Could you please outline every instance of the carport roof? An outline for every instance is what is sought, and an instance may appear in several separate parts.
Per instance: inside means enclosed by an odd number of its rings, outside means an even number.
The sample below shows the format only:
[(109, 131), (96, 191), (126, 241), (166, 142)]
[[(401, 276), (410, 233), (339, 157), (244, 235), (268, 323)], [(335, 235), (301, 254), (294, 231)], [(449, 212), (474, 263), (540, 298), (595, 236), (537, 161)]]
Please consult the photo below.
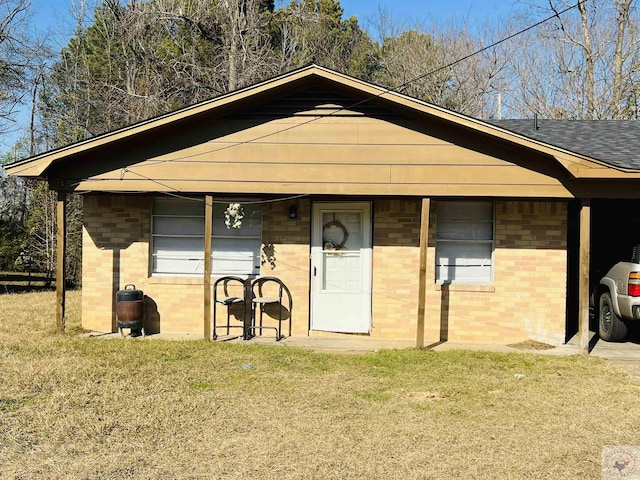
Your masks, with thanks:
[(509, 119), (505, 120), (488, 120), (487, 122), (512, 132), (549, 144), (554, 145), (568, 151), (596, 159), (613, 166), (626, 169), (640, 169), (640, 121), (630, 120), (562, 120), (554, 119), (522, 120)]

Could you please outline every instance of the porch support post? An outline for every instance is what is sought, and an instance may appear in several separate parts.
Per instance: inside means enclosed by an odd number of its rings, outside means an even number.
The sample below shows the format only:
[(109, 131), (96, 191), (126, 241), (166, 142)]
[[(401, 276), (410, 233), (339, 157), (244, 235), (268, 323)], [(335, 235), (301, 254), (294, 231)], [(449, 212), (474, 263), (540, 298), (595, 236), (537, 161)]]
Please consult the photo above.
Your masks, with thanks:
[(211, 340), (211, 307), (211, 258), (212, 224), (213, 200), (213, 195), (205, 195), (205, 221), (204, 244), (204, 320), (204, 336), (205, 340)]
[(579, 283), (579, 322), (578, 329), (579, 351), (582, 354), (589, 354), (589, 283), (590, 255), (590, 232), (591, 208), (589, 199), (582, 199), (580, 209), (580, 238), (579, 242), (580, 246), (578, 279)]
[(426, 297), (427, 267), (427, 253), (429, 233), (430, 198), (423, 198), (421, 208), (420, 237), (420, 251), (418, 297), (417, 329), (416, 334), (416, 348), (424, 348), (424, 340), (426, 316), (426, 307), (425, 309)]
[(65, 269), (66, 247), (66, 192), (58, 190), (57, 195), (56, 215), (57, 225), (57, 236), (56, 240), (57, 244), (56, 261), (56, 328), (58, 333), (65, 333), (66, 323), (65, 314), (66, 298)]

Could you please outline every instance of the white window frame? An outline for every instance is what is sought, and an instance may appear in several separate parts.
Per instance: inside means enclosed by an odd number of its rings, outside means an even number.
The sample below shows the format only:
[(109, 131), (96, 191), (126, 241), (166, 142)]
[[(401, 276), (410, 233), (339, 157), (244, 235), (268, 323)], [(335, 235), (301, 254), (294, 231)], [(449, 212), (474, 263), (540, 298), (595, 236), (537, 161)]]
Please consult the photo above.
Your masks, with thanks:
[[(204, 198), (179, 198), (155, 197), (153, 203), (151, 216), (150, 249), (149, 267), (151, 276), (164, 277), (170, 276), (185, 277), (198, 277), (204, 275), (204, 229), (205, 217)], [(260, 255), (262, 244), (262, 206), (247, 199), (215, 199), (213, 207), (212, 252), (212, 276), (234, 275), (248, 278), (260, 274)], [(245, 212), (245, 217), (242, 222), (245, 228), (227, 229), (224, 223), (224, 211), (229, 203), (241, 203)], [(228, 247), (238, 246), (239, 242), (250, 246), (248, 252), (234, 254)], [(159, 251), (159, 244), (167, 245), (164, 252)], [(176, 219), (178, 224), (171, 226), (170, 219)], [(181, 250), (181, 244), (188, 247)], [(221, 252), (226, 246), (227, 250)]]
[[(495, 204), (491, 201), (444, 200), (436, 202), (436, 241), (435, 280), (437, 284), (466, 285), (492, 285), (494, 269), (495, 231)], [(446, 263), (442, 262), (444, 255), (449, 255)]]

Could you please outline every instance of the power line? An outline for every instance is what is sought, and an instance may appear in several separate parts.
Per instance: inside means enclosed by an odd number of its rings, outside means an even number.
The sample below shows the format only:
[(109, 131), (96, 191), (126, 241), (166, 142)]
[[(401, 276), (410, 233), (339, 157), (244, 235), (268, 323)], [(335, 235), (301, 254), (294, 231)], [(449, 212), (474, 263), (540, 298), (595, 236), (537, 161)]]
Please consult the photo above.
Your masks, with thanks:
[(396, 91), (399, 93), (409, 85), (428, 76), (430, 76), (454, 66), (485, 51), (495, 47), (509, 40), (525, 33), (555, 18), (558, 18), (565, 13), (577, 7), (582, 3), (583, 5), (587, 0), (579, 0), (577, 3), (568, 7), (563, 10), (556, 12), (552, 15), (529, 26), (519, 31), (501, 39), (491, 44), (473, 52), (444, 66), (420, 75), (406, 82), (398, 87)]
[[(208, 152), (209, 155), (225, 150), (239, 146), (248, 144), (313, 123), (319, 119), (333, 116), (343, 111), (349, 110), (390, 93), (400, 93), (411, 84), (430, 76), (452, 67), (486, 51), (538, 27), (560, 16), (584, 3), (589, 0), (579, 0), (578, 2), (560, 11), (555, 11), (554, 14), (539, 21), (503, 38), (436, 69), (422, 74), (416, 77), (411, 79), (399, 86), (394, 88), (386, 88), (378, 94), (369, 97), (355, 103), (337, 108), (333, 111), (321, 117), (313, 117), (306, 121), (246, 140), (221, 147)], [(181, 162), (188, 163), (186, 159), (197, 155), (194, 154), (177, 159), (172, 159), (149, 161), (135, 167), (138, 168), (172, 162)], [(211, 163), (207, 161), (197, 161), (200, 163)]]
[[(248, 144), (313, 123), (319, 119), (333, 116), (343, 111), (349, 110), (390, 93), (400, 93), (411, 84), (441, 71), (451, 68), (456, 65), (540, 26), (549, 21), (559, 17), (565, 13), (583, 4), (589, 0), (580, 0), (576, 3), (560, 11), (555, 11), (554, 14), (503, 38), (436, 69), (422, 74), (394, 88), (383, 88), (382, 92), (346, 106), (342, 106), (325, 115), (313, 117), (306, 121), (244, 141), (238, 142), (207, 152), (208, 155), (242, 145)], [(130, 166), (121, 170), (120, 180), (124, 180), (124, 176), (127, 172), (159, 185), (165, 189), (175, 192), (180, 192), (180, 190), (132, 170), (132, 168), (138, 168), (171, 162), (190, 162), (184, 159), (197, 155), (192, 155), (178, 159), (171, 159), (151, 161), (135, 166)], [(91, 179), (78, 179), (76, 184)], [(209, 163), (209, 161), (197, 161), (201, 163)]]

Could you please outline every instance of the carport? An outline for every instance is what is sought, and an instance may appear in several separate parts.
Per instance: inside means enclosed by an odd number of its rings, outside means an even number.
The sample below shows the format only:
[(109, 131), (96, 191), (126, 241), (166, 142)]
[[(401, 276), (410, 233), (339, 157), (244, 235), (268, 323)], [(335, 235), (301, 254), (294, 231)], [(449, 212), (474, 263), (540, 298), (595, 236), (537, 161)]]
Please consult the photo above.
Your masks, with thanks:
[[(591, 333), (597, 333), (597, 321), (594, 316), (593, 306), (597, 300), (594, 293), (601, 277), (617, 262), (630, 260), (633, 247), (640, 243), (640, 213), (640, 199), (633, 199), (594, 198), (590, 202), (590, 235), (589, 266), (590, 320), (589, 329)], [(569, 206), (568, 231), (568, 281), (567, 290), (568, 294), (567, 309), (566, 342), (579, 332), (579, 297), (578, 293), (579, 281), (579, 217), (580, 207), (579, 202), (572, 201)]]
[[(565, 182), (576, 198), (569, 202), (567, 225), (567, 297), (566, 342), (578, 334), (580, 338), (581, 350), (584, 354), (593, 347), (594, 341), (588, 346), (588, 340), (597, 329), (597, 324), (589, 307), (596, 300), (592, 294), (601, 277), (617, 262), (630, 260), (633, 247), (640, 243), (640, 184), (640, 158), (637, 154), (640, 149), (640, 122), (629, 120), (503, 120), (494, 122), (502, 127), (584, 156), (601, 164), (602, 168), (579, 167), (571, 172), (573, 177)], [(592, 340), (598, 340), (596, 335)]]
[(640, 243), (640, 199), (631, 198), (629, 199), (593, 199), (592, 204), (591, 247), (591, 263), (590, 274), (596, 282), (615, 263), (622, 260), (629, 260), (634, 246)]

